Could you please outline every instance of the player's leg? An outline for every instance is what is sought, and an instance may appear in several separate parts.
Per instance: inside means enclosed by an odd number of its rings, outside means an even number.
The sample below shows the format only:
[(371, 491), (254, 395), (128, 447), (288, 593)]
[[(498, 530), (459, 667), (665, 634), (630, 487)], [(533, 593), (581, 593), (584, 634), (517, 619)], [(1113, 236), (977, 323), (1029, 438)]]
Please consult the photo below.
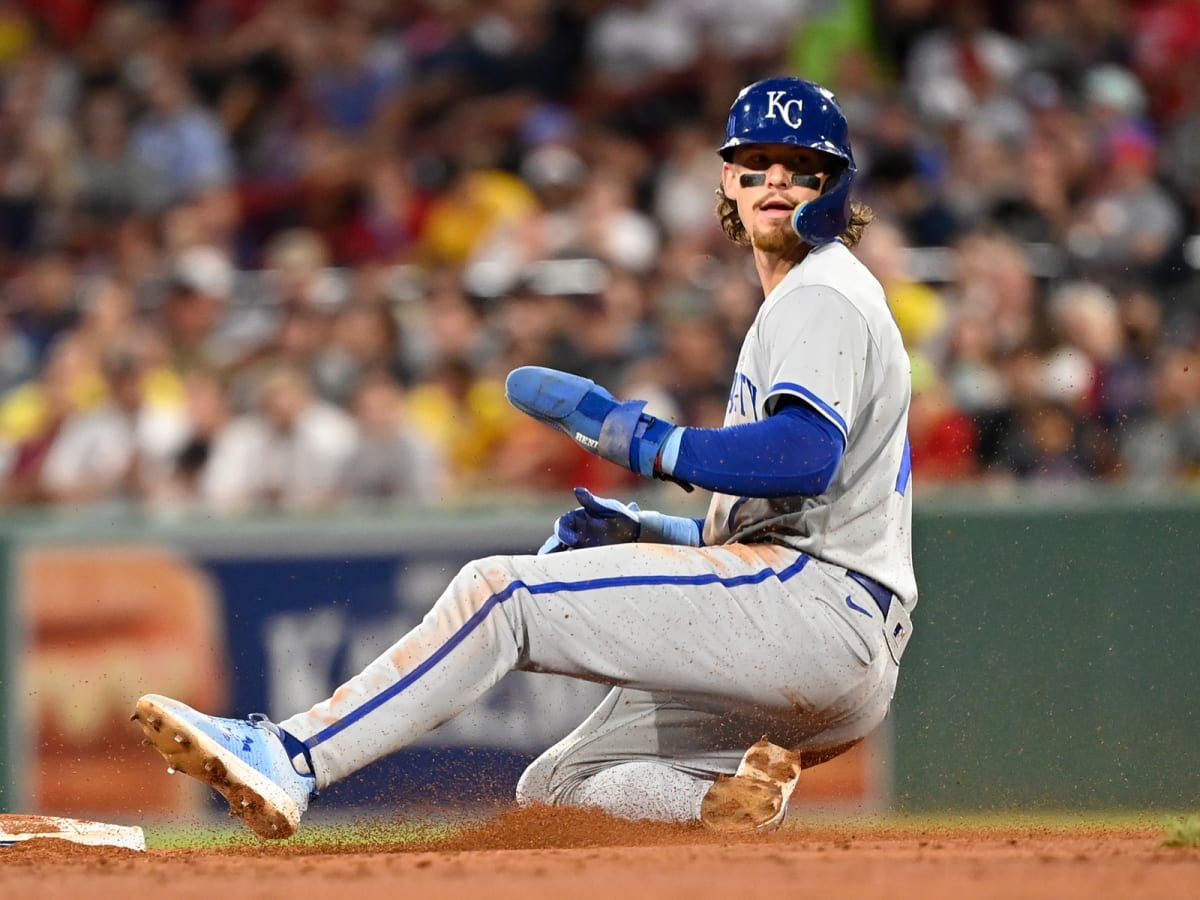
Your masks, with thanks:
[(703, 821), (709, 826), (730, 832), (772, 828), (781, 823), (802, 768), (832, 759), (860, 741), (868, 724), (864, 722), (852, 732), (824, 733), (798, 725), (785, 711), (700, 710), (663, 694), (618, 688), (611, 691), (593, 713), (572, 732), (542, 754), (524, 772), (517, 787), (517, 802), (600, 808), (618, 817), (669, 822)]
[(517, 786), (517, 802), (601, 808), (618, 817), (681, 823), (698, 819), (702, 800), (718, 775), (734, 773), (747, 746), (762, 736), (764, 728), (779, 732), (783, 726), (770, 718), (697, 710), (661, 693), (615, 688), (582, 724), (536, 759), (524, 772)]
[(793, 734), (779, 736), (794, 745), (882, 718), (895, 681), (878, 623), (871, 625), (843, 604), (846, 587), (829, 569), (784, 548), (765, 546), (699, 549), (635, 544), (539, 557), (496, 557), (474, 562), (460, 572), (422, 623), (323, 702), (279, 724), (310, 750), (320, 785), (328, 784), (404, 746), (471, 705), (506, 673), (514, 669), (560, 673), (669, 695), (690, 708), (722, 712), (732, 709), (786, 714)]

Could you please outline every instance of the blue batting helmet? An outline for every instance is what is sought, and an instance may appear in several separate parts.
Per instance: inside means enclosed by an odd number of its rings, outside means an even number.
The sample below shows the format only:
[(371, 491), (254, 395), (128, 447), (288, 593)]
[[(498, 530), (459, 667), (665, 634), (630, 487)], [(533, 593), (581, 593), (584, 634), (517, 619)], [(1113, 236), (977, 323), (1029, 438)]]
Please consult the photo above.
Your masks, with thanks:
[(798, 207), (793, 217), (793, 228), (803, 240), (814, 246), (836, 240), (846, 228), (850, 218), (849, 197), (851, 184), (857, 171), (850, 145), (846, 120), (832, 92), (816, 83), (793, 77), (777, 77), (753, 83), (740, 92), (729, 112), (724, 143), (718, 152), (728, 161), (737, 147), (748, 144), (780, 144), (812, 148), (836, 158), (844, 164), (829, 179), (821, 196)]

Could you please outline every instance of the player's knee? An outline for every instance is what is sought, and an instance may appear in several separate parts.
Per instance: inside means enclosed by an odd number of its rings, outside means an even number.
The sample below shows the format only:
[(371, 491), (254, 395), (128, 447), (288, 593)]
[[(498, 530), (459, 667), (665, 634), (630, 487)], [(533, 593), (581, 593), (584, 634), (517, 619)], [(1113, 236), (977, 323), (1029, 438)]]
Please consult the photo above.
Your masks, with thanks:
[(463, 567), (459, 574), (459, 578), (465, 578), (473, 583), (485, 585), (497, 594), (507, 588), (518, 578), (514, 568), (513, 556), (495, 555), (474, 560)]
[(462, 567), (451, 584), (449, 593), (453, 596), (461, 598), (470, 598), (471, 605), (478, 609), (488, 602), (496, 598), (505, 596), (514, 581), (519, 579), (512, 566), (512, 556), (493, 556), (474, 560)]
[(561, 794), (561, 785), (556, 786), (554, 776), (557, 761), (544, 753), (525, 769), (518, 781), (516, 789), (516, 802), (520, 805), (528, 805), (539, 804), (554, 805)]

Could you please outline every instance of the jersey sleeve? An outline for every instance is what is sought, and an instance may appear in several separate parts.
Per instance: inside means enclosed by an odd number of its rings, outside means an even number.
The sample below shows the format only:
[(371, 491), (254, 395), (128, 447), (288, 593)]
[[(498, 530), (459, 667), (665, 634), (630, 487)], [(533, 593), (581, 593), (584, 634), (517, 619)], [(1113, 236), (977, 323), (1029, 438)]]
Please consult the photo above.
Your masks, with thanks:
[(763, 320), (763, 346), (766, 351), (764, 371), (766, 388), (759, 412), (765, 417), (773, 414), (781, 397), (798, 397), (828, 419), (847, 439), (857, 413), (867, 367), (870, 336), (865, 317), (839, 292), (826, 286), (805, 286), (783, 297)]

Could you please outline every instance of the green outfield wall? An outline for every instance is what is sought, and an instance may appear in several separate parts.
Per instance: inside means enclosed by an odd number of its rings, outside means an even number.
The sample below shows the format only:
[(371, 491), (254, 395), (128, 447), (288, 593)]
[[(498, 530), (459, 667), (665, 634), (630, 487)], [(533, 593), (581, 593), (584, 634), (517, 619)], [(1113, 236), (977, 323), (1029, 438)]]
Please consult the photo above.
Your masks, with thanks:
[[(1195, 810), (1200, 797), (1200, 496), (1145, 500), (1090, 495), (1066, 498), (918, 498), (913, 546), (921, 595), (892, 713), (889, 767), (895, 808), (916, 811), (1100, 810), (1129, 809)], [(0, 636), (0, 811), (14, 811), (27, 759), (13, 712), (19, 685), (13, 656), (19, 652), (13, 565), (29, 547), (119, 540), (171, 547), (241, 546), (260, 548), (286, 561), (297, 545), (332, 542), (386, 554), (388, 546), (448, 541), (473, 553), (502, 536), (501, 546), (536, 546), (557, 508), (473, 515), (460, 512), (396, 518), (194, 524), (147, 522), (106, 514), (91, 519), (0, 519), (0, 583), (5, 591)], [(435, 567), (438, 579), (454, 574)]]
[(895, 705), (895, 800), (900, 807), (917, 809), (1078, 808), (1195, 808), (1200, 802), (1200, 504), (1194, 499), (1157, 503), (1086, 498), (1076, 502), (924, 504), (914, 523), (914, 549), (921, 594)]

